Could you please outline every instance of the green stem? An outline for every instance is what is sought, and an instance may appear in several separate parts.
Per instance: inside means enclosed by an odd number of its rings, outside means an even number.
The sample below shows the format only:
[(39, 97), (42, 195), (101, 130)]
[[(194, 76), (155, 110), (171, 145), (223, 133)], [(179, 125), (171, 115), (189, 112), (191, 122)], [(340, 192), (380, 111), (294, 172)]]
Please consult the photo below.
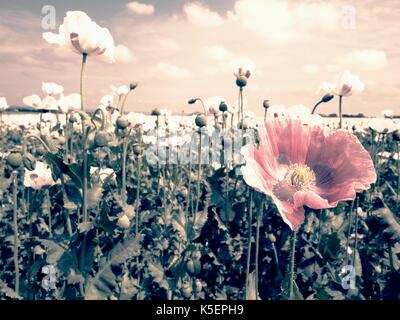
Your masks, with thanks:
[(397, 162), (397, 186), (396, 203), (396, 208), (400, 207), (399, 206), (400, 188), (400, 149), (399, 142), (396, 142), (395, 144), (396, 148), (396, 152), (398, 157)]
[(18, 198), (17, 199), (18, 187), (18, 180), (17, 182), (18, 173), (17, 171), (13, 171), (13, 221), (14, 243), (14, 249), (13, 256), (15, 272), (15, 291), (18, 296), (19, 294), (19, 284), (20, 276), (19, 269), (18, 252), (19, 248), (18, 227), (18, 206), (17, 202)]
[(260, 237), (260, 228), (263, 216), (264, 208), (264, 197), (261, 201), (259, 213), (258, 211), (257, 215), (256, 236), (256, 241), (255, 262), (255, 274), (256, 280), (255, 278), (256, 288), (256, 295), (257, 301), (259, 298), (259, 294), (258, 290), (259, 286), (259, 257)]
[(339, 119), (340, 117), (339, 124), (339, 128), (342, 129), (342, 102), (343, 96), (339, 96)]
[(69, 124), (68, 119), (68, 111), (65, 115), (65, 149), (65, 162), (68, 163), (69, 163), (69, 134), (68, 129)]
[(123, 142), (122, 159), (122, 175), (121, 192), (121, 196), (123, 205), (125, 205), (126, 201), (126, 171), (127, 145), (127, 137), (123, 137)]
[(47, 152), (51, 153), (51, 151), (47, 144), (39, 137), (34, 135), (30, 135), (28, 136), (27, 136), (25, 140), (27, 141), (32, 138), (32, 139), (36, 139), (38, 141), (43, 145)]
[(137, 159), (137, 183), (136, 192), (135, 211), (135, 221), (136, 219), (135, 228), (135, 234), (137, 237), (139, 230), (139, 209), (140, 195), (141, 175), (141, 156), (138, 156)]
[(357, 249), (358, 241), (358, 210), (357, 212), (358, 204), (358, 199), (356, 195), (355, 204), (356, 202), (355, 209), (355, 241), (354, 245), (352, 261), (352, 265), (355, 266), (355, 262)]
[(51, 207), (51, 203), (49, 191), (50, 190), (46, 189), (45, 195), (46, 201), (45, 199), (46, 204), (46, 208), (48, 212), (49, 217), (48, 220), (49, 233), (49, 237), (52, 238), (52, 222)]
[(200, 186), (201, 168), (201, 153), (202, 137), (202, 133), (200, 128), (199, 131), (199, 137), (198, 156), (198, 163), (197, 182), (197, 192), (195, 209), (194, 215), (195, 214), (199, 211), (198, 210), (200, 198)]
[(191, 177), (192, 169), (192, 142), (190, 142), (189, 147), (189, 165), (188, 182), (188, 188), (187, 193), (188, 191), (187, 198), (185, 212), (188, 213), (189, 205), (191, 198), (191, 187), (192, 181)]
[(320, 101), (316, 104), (315, 105), (312, 110), (311, 114), (314, 114), (317, 108), (323, 101), (322, 100)]
[(121, 106), (120, 113), (122, 115), (123, 115), (125, 103), (126, 103), (127, 98), (129, 95), (131, 91), (131, 89), (124, 97), (124, 99)]
[(252, 229), (252, 215), (253, 197), (253, 193), (251, 189), (249, 189), (249, 208), (248, 227), (248, 231), (247, 252), (246, 273), (245, 285), (245, 289), (246, 299), (248, 298), (249, 294), (248, 289), (249, 291), (249, 277), (250, 273), (251, 255), (251, 249)]
[(345, 251), (345, 266), (349, 265), (348, 264), (348, 250), (350, 241), (350, 237), (352, 228), (352, 218), (353, 212), (354, 202), (353, 200), (352, 205), (349, 214), (349, 224), (347, 234), (346, 244)]
[(97, 108), (94, 113), (93, 113), (91, 117), (91, 121), (96, 128), (97, 130), (97, 128), (96, 124), (94, 120), (95, 120), (95, 116), (99, 113), (101, 113), (102, 117), (102, 121), (100, 130), (104, 130), (105, 126), (105, 123), (106, 117), (104, 113), (103, 109), (99, 108)]
[(80, 86), (81, 104), (81, 111), (84, 111), (84, 107), (83, 90), (83, 76), (86, 63), (87, 58), (87, 54), (83, 52), (82, 57), (81, 71), (80, 76)]
[(290, 280), (289, 287), (289, 300), (293, 300), (294, 298), (294, 284), (296, 280), (295, 263), (296, 242), (297, 231), (293, 231), (292, 235), (290, 253), (290, 257), (289, 282)]
[(39, 120), (39, 131), (41, 137), (42, 134), (42, 125), (43, 113), (44, 112), (40, 111)]

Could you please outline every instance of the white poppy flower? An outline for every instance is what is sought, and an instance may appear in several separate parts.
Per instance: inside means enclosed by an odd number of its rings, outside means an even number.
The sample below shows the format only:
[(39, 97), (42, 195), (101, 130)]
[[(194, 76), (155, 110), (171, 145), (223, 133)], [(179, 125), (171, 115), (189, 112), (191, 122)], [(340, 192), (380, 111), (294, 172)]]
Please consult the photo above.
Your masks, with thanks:
[(23, 103), (28, 106), (32, 107), (36, 109), (55, 110), (59, 109), (58, 108), (58, 103), (56, 99), (54, 97), (50, 96), (45, 97), (43, 100), (37, 95), (33, 94), (35, 95), (28, 96), (23, 98)]
[(106, 95), (101, 98), (100, 103), (102, 106), (107, 107), (113, 106), (114, 101), (114, 97), (111, 95)]
[(324, 82), (322, 85), (322, 89), (327, 92), (327, 93), (345, 97), (350, 96), (355, 92), (359, 92), (363, 91), (365, 87), (359, 78), (359, 77), (351, 74), (350, 71), (347, 70), (337, 76), (334, 83)]
[(9, 107), (7, 103), (6, 98), (2, 97), (0, 97), (0, 110), (3, 110), (8, 108)]
[(125, 96), (130, 90), (129, 86), (125, 85), (117, 87), (116, 87), (113, 85), (111, 85), (111, 89), (113, 94), (119, 97), (121, 96)]
[(399, 128), (399, 125), (394, 122), (394, 121), (390, 119), (380, 118), (375, 118), (371, 120), (370, 120), (368, 124), (369, 127), (373, 130), (379, 133), (389, 133), (395, 131)]
[(111, 63), (115, 62), (114, 51), (114, 40), (107, 28), (103, 28), (98, 25), (85, 13), (81, 11), (67, 11), (63, 24), (60, 25), (58, 34), (50, 32), (43, 33), (43, 37), (49, 44), (57, 44), (71, 49), (78, 54), (86, 54), (90, 56), (102, 56), (106, 61)]
[(52, 172), (48, 165), (47, 164), (43, 162), (38, 161), (37, 160), (35, 169), (32, 171), (25, 169), (24, 178), (24, 186), (26, 187), (30, 187), (33, 189), (38, 190), (42, 188), (48, 186), (52, 186), (57, 183), (53, 180), (52, 176)]
[(66, 96), (62, 95), (58, 101), (58, 108), (60, 112), (65, 114), (69, 112), (71, 110), (76, 110), (80, 109), (81, 103), (81, 98), (80, 94), (71, 94)]
[(46, 95), (51, 96), (62, 94), (64, 90), (63, 86), (59, 85), (55, 83), (49, 82), (43, 82), (42, 85), (42, 90)]

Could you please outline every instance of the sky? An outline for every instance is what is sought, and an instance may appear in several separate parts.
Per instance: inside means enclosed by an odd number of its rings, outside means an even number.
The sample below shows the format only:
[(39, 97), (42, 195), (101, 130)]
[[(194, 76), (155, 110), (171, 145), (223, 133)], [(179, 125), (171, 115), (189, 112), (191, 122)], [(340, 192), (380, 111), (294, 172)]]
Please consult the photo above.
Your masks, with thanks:
[[(89, 57), (85, 71), (85, 94), (88, 108), (95, 109), (103, 95), (109, 94), (111, 84), (118, 86), (137, 81), (140, 85), (127, 100), (126, 111), (148, 112), (157, 107), (188, 113), (201, 110), (198, 105), (188, 105), (187, 100), (196, 97), (206, 98), (220, 96), (228, 103), (235, 103), (238, 93), (233, 72), (239, 66), (253, 70), (244, 94), (249, 110), (261, 115), (263, 99), (268, 99), (274, 104), (289, 106), (301, 104), (311, 108), (324, 94), (320, 89), (323, 82), (335, 80), (336, 75), (346, 70), (359, 77), (365, 86), (365, 90), (344, 100), (344, 113), (363, 113), (370, 116), (379, 115), (382, 110), (390, 109), (400, 115), (400, 0), (365, 0), (361, 1), (325, 0), (217, 0), (210, 1), (156, 0), (136, 2), (120, 0), (73, 1), (1, 0), (0, 5), (0, 96), (6, 97), (9, 105), (21, 105), (23, 97), (33, 94), (41, 94), (41, 82), (55, 82), (64, 86), (66, 94), (79, 92), (80, 56), (68, 49), (48, 44), (42, 37), (43, 32), (56, 32), (68, 10), (83, 10), (98, 24), (109, 29), (116, 45), (116, 64), (107, 64), (97, 57)], [(55, 8), (56, 28), (43, 27), (43, 7), (49, 5)], [(337, 99), (321, 106), (319, 111), (326, 114), (337, 112)]]

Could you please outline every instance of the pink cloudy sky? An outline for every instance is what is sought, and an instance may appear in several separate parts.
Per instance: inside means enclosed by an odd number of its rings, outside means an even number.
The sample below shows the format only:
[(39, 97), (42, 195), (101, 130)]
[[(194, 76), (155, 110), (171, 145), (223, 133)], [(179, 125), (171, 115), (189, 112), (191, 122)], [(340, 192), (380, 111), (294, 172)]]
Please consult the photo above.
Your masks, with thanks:
[[(94, 109), (102, 96), (109, 93), (110, 85), (122, 85), (134, 80), (140, 83), (136, 92), (129, 98), (127, 109), (131, 111), (148, 111), (155, 107), (168, 108), (177, 112), (198, 110), (193, 106), (187, 106), (186, 102), (189, 98), (223, 96), (228, 102), (234, 102), (237, 94), (232, 71), (239, 64), (250, 66), (255, 69), (245, 93), (251, 111), (262, 114), (262, 100), (270, 99), (273, 104), (291, 105), (302, 104), (311, 107), (322, 96), (318, 89), (323, 81), (332, 81), (337, 73), (347, 69), (359, 76), (366, 90), (345, 100), (345, 113), (362, 113), (378, 116), (383, 109), (390, 109), (400, 114), (400, 2), (396, 0), (331, 1), (291, 0), (229, 0), (196, 2), (177, 0), (157, 0), (131, 4), (127, 1), (72, 1), (67, 4), (62, 1), (3, 1), (0, 5), (0, 66), (2, 73), (0, 80), (0, 96), (5, 96), (10, 105), (21, 104), (24, 96), (40, 92), (42, 81), (63, 84), (66, 94), (78, 92), (80, 57), (73, 52), (47, 44), (42, 38), (42, 20), (41, 8), (45, 4), (53, 4), (56, 9), (58, 26), (67, 10), (83, 10), (100, 25), (109, 28), (117, 46), (117, 63), (109, 64), (89, 58), (86, 73), (87, 100)], [(336, 102), (331, 102), (319, 110), (325, 113), (336, 112)]]

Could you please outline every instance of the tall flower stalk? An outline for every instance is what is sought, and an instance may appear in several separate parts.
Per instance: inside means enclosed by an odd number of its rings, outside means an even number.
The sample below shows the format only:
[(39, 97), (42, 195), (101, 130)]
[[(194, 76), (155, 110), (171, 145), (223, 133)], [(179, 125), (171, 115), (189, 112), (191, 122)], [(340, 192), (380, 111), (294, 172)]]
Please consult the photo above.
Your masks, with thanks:
[(18, 192), (18, 171), (14, 170), (12, 174), (13, 188), (13, 221), (14, 243), (14, 248), (13, 257), (15, 272), (15, 291), (18, 296), (19, 294), (20, 277), (19, 266), (18, 256), (19, 254), (19, 248), (18, 225), (18, 202), (17, 204), (18, 198), (17, 196)]
[(339, 128), (342, 129), (342, 103), (343, 97), (341, 94), (339, 97)]
[(86, 65), (87, 55), (86, 53), (82, 53), (82, 61), (81, 65), (80, 80), (80, 86), (81, 104), (81, 111), (84, 111), (84, 106), (83, 89), (83, 78), (85, 66)]
[(245, 285), (245, 291), (246, 299), (249, 295), (249, 277), (250, 273), (251, 255), (251, 249), (252, 229), (252, 221), (253, 215), (252, 217), (253, 201), (253, 192), (251, 188), (249, 188), (249, 206), (248, 213), (249, 211), (248, 222), (248, 231), (247, 252), (246, 272)]
[(296, 230), (292, 232), (290, 248), (289, 272), (289, 300), (293, 300), (294, 298), (294, 287), (296, 279), (297, 274), (295, 270), (295, 260), (296, 244), (297, 232)]

